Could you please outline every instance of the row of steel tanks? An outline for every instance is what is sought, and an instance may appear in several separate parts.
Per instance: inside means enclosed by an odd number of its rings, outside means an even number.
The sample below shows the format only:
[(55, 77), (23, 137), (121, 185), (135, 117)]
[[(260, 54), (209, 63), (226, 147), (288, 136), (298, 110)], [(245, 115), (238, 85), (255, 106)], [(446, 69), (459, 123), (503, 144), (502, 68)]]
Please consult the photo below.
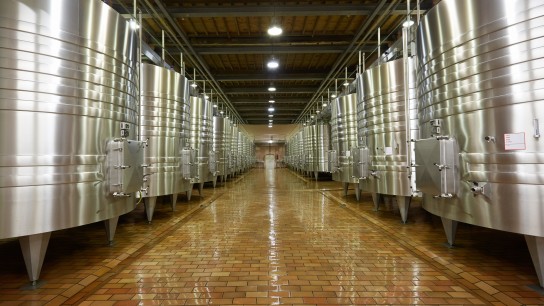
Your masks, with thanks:
[[(415, 57), (405, 53), (403, 57), (377, 64), (357, 75), (355, 94), (348, 91), (331, 102), (331, 149), (328, 156), (328, 172), (333, 172), (333, 179), (343, 183), (345, 190), (351, 182), (359, 189), (372, 194), (376, 210), (383, 197), (395, 199), (405, 223), (411, 198), (415, 196), (422, 197), (422, 208), (440, 217), (449, 243), (453, 245), (457, 223), (462, 222), (524, 235), (541, 285), (544, 286), (544, 202), (540, 196), (544, 189), (541, 170), (543, 164), (539, 114), (543, 114), (544, 84), (540, 81), (544, 77), (542, 45), (544, 34), (540, 29), (544, 21), (544, 5), (528, 0), (504, 1), (444, 0), (431, 9), (418, 26)], [(288, 140), (289, 165), (303, 168), (304, 150), (313, 147), (308, 145), (299, 146), (304, 133), (300, 131)]]
[(328, 156), (331, 147), (330, 126), (327, 120), (319, 120), (317, 123), (308, 125), (303, 127), (295, 134), (287, 140), (286, 145), (285, 164), (291, 168), (307, 175), (312, 175), (317, 179), (320, 173), (329, 173)]
[(540, 137), (540, 121), (544, 115), (544, 47), (544, 3), (527, 0), (464, 0), (460, 1), (444, 0), (437, 5), (422, 19), (417, 32), (417, 45), (418, 71), (417, 86), (420, 138), (415, 144), (415, 156), (417, 187), (423, 194), (423, 208), (441, 218), (449, 243), (454, 244), (457, 221), (524, 235), (541, 285), (544, 286), (544, 178), (544, 146)]
[[(97, 0), (79, 0), (31, 1), (0, 1), (1, 52), (0, 77), (3, 85), (0, 90), (0, 192), (0, 239), (19, 238), (30, 281), (34, 283), (38, 280), (51, 232), (101, 221), (105, 222), (108, 241), (113, 240), (119, 216), (133, 210), (139, 202), (144, 201), (148, 222), (152, 219), (157, 196), (171, 196), (174, 209), (178, 193), (185, 192), (190, 197), (193, 184), (213, 181), (216, 175), (246, 170), (249, 164), (227, 170), (218, 170), (216, 162), (211, 163), (212, 107), (203, 97), (190, 97), (187, 79), (181, 74), (162, 67), (139, 63), (139, 46), (137, 34), (122, 17), (107, 5)], [(238, 136), (245, 141), (244, 148), (252, 148), (245, 132), (236, 130), (236, 139), (225, 134), (220, 137), (232, 139), (231, 151), (249, 161), (250, 150), (238, 152)], [(231, 133), (237, 127), (227, 124)]]

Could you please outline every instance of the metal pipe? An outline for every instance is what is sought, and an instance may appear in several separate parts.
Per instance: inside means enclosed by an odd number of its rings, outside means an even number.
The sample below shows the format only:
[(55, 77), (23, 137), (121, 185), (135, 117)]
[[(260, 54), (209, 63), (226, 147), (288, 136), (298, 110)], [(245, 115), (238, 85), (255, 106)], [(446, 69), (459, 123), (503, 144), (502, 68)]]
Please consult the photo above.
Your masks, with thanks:
[(362, 69), (362, 73), (363, 71), (364, 73), (365, 69), (366, 53), (363, 53)]
[(358, 69), (358, 73), (360, 74), (362, 72), (361, 67), (361, 53), (363, 52), (359, 51), (358, 54), (358, 64), (359, 62)]
[(404, 118), (406, 126), (405, 133), (405, 137), (406, 141), (405, 146), (407, 163), (407, 167), (408, 177), (412, 177), (412, 169), (411, 167), (412, 163), (411, 144), (412, 146), (411, 137), (410, 107), (410, 78), (408, 56), (408, 43), (409, 27), (403, 27), (402, 30), (403, 59), (404, 75), (404, 114)]
[(378, 66), (381, 62), (381, 27), (378, 27)]
[(416, 18), (417, 23), (416, 26), (419, 25), (420, 19), (420, 0), (417, 0), (416, 3), (417, 12), (416, 16), (417, 20)]
[(183, 77), (185, 74), (184, 63), (183, 58), (183, 54), (184, 53), (180, 52), (180, 73)]
[(162, 31), (162, 53), (163, 67), (164, 67), (166, 62), (165, 59), (165, 33), (163, 29)]

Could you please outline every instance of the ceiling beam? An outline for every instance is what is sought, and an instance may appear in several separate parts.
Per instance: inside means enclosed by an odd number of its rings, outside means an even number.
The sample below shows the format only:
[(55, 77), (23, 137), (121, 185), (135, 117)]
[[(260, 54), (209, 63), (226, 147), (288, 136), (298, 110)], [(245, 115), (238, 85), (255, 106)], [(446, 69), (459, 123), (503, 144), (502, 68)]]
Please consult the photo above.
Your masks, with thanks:
[[(228, 17), (260, 17), (265, 16), (269, 17), (280, 16), (366, 16), (372, 14), (377, 5), (371, 4), (340, 4), (328, 5), (324, 4), (320, 5), (308, 4), (292, 4), (277, 6), (266, 5), (226, 6), (208, 5), (204, 7), (169, 7), (167, 10), (170, 16), (177, 18), (193, 18)], [(406, 14), (406, 4), (399, 6), (390, 13), (393, 15), (401, 15)], [(130, 15), (131, 11), (127, 12), (124, 8), (114, 5), (115, 10)], [(153, 18), (145, 13), (142, 18)], [(420, 10), (420, 14), (424, 14), (425, 10)], [(413, 14), (417, 14), (414, 9)]]
[(250, 94), (263, 95), (270, 96), (271, 94), (286, 93), (303, 93), (314, 94), (318, 88), (314, 87), (283, 87), (277, 88), (276, 92), (271, 92), (267, 91), (266, 87), (263, 86), (263, 88), (250, 88), (246, 87), (240, 88), (224, 88), (224, 92), (229, 95), (236, 94)]
[(220, 74), (222, 73), (215, 74), (215, 79), (220, 82), (237, 81), (249, 81), (247, 80), (256, 81), (299, 81), (303, 80), (314, 81), (320, 81), (324, 79), (326, 75), (326, 72), (322, 73), (281, 73), (273, 74), (267, 73), (257, 72), (255, 73), (247, 73), (225, 74)]
[[(194, 47), (194, 50), (201, 55), (224, 54), (304, 54), (327, 53), (342, 53), (346, 50), (347, 46), (341, 45), (306, 45), (304, 46), (224, 46), (202, 47)], [(363, 52), (371, 52), (376, 48), (375, 46), (365, 45), (362, 49), (350, 51), (353, 52), (361, 50)]]

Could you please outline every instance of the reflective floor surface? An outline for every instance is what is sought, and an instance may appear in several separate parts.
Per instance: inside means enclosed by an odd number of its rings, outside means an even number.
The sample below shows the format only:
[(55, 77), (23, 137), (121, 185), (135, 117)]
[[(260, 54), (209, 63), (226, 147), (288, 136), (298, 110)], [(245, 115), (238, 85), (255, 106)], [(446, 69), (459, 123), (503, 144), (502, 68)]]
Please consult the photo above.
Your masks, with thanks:
[(339, 183), (321, 179), (317, 182), (285, 168), (267, 169), (259, 168), (234, 178), (216, 188), (206, 186), (201, 197), (195, 189), (190, 203), (183, 197), (179, 198), (176, 211), (172, 212), (166, 198), (157, 207), (152, 224), (147, 224), (142, 206), (120, 218), (115, 245), (107, 246), (103, 225), (95, 224), (53, 233), (42, 271), (39, 288), (29, 290), (23, 260), (16, 240), (0, 240), (0, 303), (10, 305), (257, 305), (359, 305), (372, 304), (401, 305), (464, 305), (469, 304), (492, 305), (544, 305), (544, 293), (534, 286), (537, 282), (523, 236), (465, 225), (459, 227), (456, 248), (447, 248), (440, 220), (421, 209), (416, 200), (410, 208), (408, 224), (402, 224), (394, 203), (386, 203), (379, 212), (373, 212), (370, 195), (363, 194), (360, 202), (356, 201), (352, 190), (344, 197)]

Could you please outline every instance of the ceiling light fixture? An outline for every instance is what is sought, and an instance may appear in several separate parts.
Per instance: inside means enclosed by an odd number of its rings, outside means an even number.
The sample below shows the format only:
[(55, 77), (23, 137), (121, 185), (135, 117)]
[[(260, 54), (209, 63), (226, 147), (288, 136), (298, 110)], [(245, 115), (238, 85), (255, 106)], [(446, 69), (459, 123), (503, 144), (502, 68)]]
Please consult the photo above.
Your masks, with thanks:
[(268, 125), (268, 128), (272, 128), (273, 126), (272, 125)]
[(332, 94), (331, 97), (331, 98), (335, 98), (338, 96), (336, 94)]
[(269, 123), (272, 123), (274, 121), (271, 119), (270, 118)]
[(216, 108), (218, 107), (217, 104), (213, 104), (213, 107)]
[(343, 84), (343, 86), (347, 86), (345, 87), (349, 86), (349, 82), (346, 80)]
[(402, 23), (403, 27), (409, 27), (413, 25), (414, 23), (414, 21), (410, 20), (406, 20), (403, 24)]
[(323, 104), (323, 108), (327, 107), (328, 104), (324, 102)]
[(279, 67), (279, 63), (276, 59), (272, 59), (267, 63), (267, 67), (271, 69), (275, 69)]
[(273, 107), (269, 107), (268, 110), (270, 112), (274, 112), (275, 109)]
[(269, 100), (269, 103), (275, 103), (275, 100)]
[(269, 114), (268, 117), (271, 118), (275, 115), (272, 114)]
[(133, 19), (131, 19), (129, 23), (130, 24), (130, 28), (134, 30), (140, 29), (138, 28), (140, 27), (137, 21)]
[(198, 87), (197, 83), (195, 82), (193, 82), (190, 86), (194, 88)]
[(268, 34), (272, 36), (277, 36), (281, 35), (283, 31), (282, 28), (276, 25), (274, 25), (267, 29)]
[(224, 111), (222, 110), (221, 109), (220, 114), (224, 114)]
[(273, 92), (277, 91), (276, 90), (276, 88), (274, 86), (270, 86), (268, 89), (268, 91)]

